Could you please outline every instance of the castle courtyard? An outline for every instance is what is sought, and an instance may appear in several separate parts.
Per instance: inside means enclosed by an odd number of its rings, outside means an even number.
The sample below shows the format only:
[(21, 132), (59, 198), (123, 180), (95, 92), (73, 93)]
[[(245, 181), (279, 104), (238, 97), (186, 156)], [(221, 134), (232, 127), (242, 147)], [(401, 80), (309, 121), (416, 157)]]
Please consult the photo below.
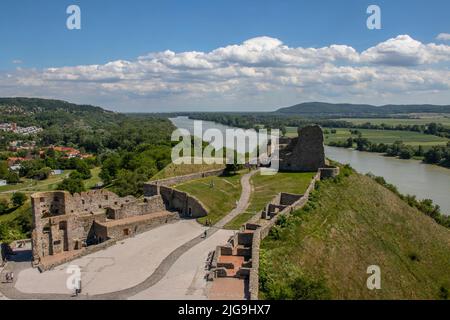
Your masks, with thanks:
[[(66, 294), (68, 299), (73, 292), (66, 287), (66, 282), (70, 274), (66, 273), (68, 266), (78, 265), (81, 269), (82, 277), (82, 295), (92, 296), (105, 294), (110, 297), (116, 295), (126, 298), (120, 291), (131, 288), (140, 284), (153, 275), (160, 265), (167, 264), (167, 274), (154, 286), (140, 292), (145, 285), (130, 291), (126, 294), (135, 299), (162, 298), (206, 298), (205, 262), (209, 252), (214, 250), (216, 246), (221, 244), (232, 235), (232, 231), (220, 230), (204, 240), (201, 237), (205, 229), (194, 220), (180, 220), (174, 223), (167, 224), (127, 239), (121, 241), (116, 244), (101, 251), (82, 257), (43, 273), (28, 266), (30, 261), (16, 262), (26, 267), (16, 275), (15, 291), (25, 294), (46, 295), (53, 295), (57, 298), (62, 298)], [(173, 264), (169, 261), (164, 261), (172, 252), (186, 244), (193, 239), (197, 239), (192, 248), (187, 248)]]

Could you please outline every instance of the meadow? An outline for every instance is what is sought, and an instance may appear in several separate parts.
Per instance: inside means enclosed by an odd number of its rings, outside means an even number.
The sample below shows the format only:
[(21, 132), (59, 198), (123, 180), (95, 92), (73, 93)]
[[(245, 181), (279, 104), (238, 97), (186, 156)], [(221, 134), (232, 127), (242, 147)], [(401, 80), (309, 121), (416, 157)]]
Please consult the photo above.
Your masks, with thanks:
[(282, 192), (298, 194), (303, 194), (308, 187), (313, 177), (317, 173), (294, 173), (280, 172), (275, 175), (269, 176), (262, 175), (258, 173), (252, 177), (251, 181), (253, 189), (250, 199), (250, 204), (246, 211), (236, 217), (225, 226), (225, 228), (234, 230), (239, 229), (241, 225), (248, 221), (251, 217), (262, 210), (278, 193)]
[(207, 219), (213, 224), (217, 222), (235, 208), (236, 202), (240, 199), (242, 187), (240, 181), (242, 173), (230, 176), (212, 176), (194, 180), (174, 186), (175, 189), (185, 192), (195, 197), (205, 205), (209, 211), (208, 217), (203, 217), (198, 219), (199, 223), (205, 224)]

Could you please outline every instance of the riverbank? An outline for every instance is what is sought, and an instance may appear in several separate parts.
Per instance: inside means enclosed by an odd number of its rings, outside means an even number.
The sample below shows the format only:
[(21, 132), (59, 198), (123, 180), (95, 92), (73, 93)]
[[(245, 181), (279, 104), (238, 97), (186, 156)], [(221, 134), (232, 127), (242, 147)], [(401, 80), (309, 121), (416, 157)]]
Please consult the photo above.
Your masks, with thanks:
[[(419, 200), (430, 199), (436, 204), (440, 206), (443, 213), (447, 215), (450, 213), (450, 199), (448, 196), (450, 193), (450, 169), (428, 164), (424, 164), (417, 160), (407, 160), (385, 157), (378, 154), (333, 147), (325, 146), (325, 150), (327, 158), (344, 164), (348, 163), (357, 171), (363, 174), (372, 173), (377, 176), (385, 178), (387, 182), (395, 185), (402, 194), (407, 194), (416, 196)], [(184, 117), (179, 117), (170, 119), (175, 126), (189, 130), (192, 134), (194, 120)], [(208, 121), (203, 121), (203, 129), (215, 128), (222, 131), (235, 128)]]

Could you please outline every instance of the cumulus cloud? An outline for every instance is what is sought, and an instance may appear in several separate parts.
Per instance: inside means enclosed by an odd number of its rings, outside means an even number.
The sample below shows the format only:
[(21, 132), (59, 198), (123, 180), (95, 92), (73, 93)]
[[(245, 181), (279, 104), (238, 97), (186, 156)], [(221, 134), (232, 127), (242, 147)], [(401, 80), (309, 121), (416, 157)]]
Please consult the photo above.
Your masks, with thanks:
[(433, 43), (428, 44), (424, 44), (414, 39), (407, 35), (400, 35), (395, 38), (390, 39), (371, 48), (365, 51), (361, 54), (361, 61), (396, 66), (414, 66), (424, 64), (428, 64), (437, 63), (443, 61), (450, 61), (450, 46), (442, 45), (437, 45)]
[(440, 33), (436, 38), (437, 40), (444, 41), (450, 41), (450, 34), (448, 33)]
[(353, 97), (361, 97), (371, 91), (374, 96), (401, 95), (407, 92), (444, 92), (448, 95), (450, 87), (450, 72), (441, 65), (450, 61), (450, 45), (425, 44), (406, 35), (400, 35), (383, 42), (360, 53), (350, 46), (336, 44), (320, 48), (289, 47), (278, 39), (263, 36), (247, 40), (240, 44), (229, 45), (207, 52), (194, 51), (177, 53), (169, 50), (145, 54), (132, 61), (119, 60), (100, 65), (89, 65), (71, 66), (38, 70), (18, 70), (3, 81), (0, 76), (0, 88), (16, 88), (31, 92), (42, 90), (50, 95), (54, 93), (73, 96), (76, 92), (126, 100), (151, 99), (162, 104), (170, 101), (174, 104), (183, 104), (189, 101), (206, 105), (217, 98), (232, 104), (255, 100), (257, 95), (290, 96), (293, 104), (301, 96), (324, 100), (337, 97), (351, 101)]

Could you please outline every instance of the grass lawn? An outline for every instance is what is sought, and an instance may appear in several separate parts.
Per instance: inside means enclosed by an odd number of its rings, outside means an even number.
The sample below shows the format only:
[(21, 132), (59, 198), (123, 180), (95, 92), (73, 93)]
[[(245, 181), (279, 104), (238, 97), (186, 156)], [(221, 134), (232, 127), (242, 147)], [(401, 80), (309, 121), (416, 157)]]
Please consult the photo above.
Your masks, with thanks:
[(405, 125), (423, 125), (428, 124), (433, 122), (436, 123), (440, 123), (447, 127), (450, 127), (450, 116), (445, 117), (443, 116), (438, 116), (436, 117), (424, 117), (411, 119), (393, 118), (347, 118), (335, 119), (353, 123), (357, 125), (363, 124), (368, 122), (372, 124), (377, 124), (400, 125), (398, 124)]
[(100, 177), (99, 176), (101, 169), (100, 167), (96, 167), (96, 168), (91, 169), (91, 174), (93, 176), (89, 179), (84, 181), (84, 182), (86, 189), (90, 189), (96, 186), (96, 184), (102, 181)]
[[(205, 223), (206, 219), (209, 219), (213, 224), (217, 222), (227, 214), (235, 207), (236, 203), (240, 198), (242, 189), (240, 181), (242, 174), (235, 174), (237, 175), (226, 177), (219, 177), (215, 176), (194, 180), (174, 186), (175, 189), (186, 192), (199, 200), (208, 208), (209, 212), (207, 217), (198, 218), (199, 223)], [(213, 182), (213, 187), (210, 186)]]
[(298, 194), (303, 194), (308, 187), (312, 179), (316, 173), (289, 173), (281, 172), (271, 176), (266, 176), (259, 174), (259, 173), (253, 176), (251, 181), (254, 189), (251, 195), (249, 207), (248, 207), (247, 211), (236, 217), (225, 226), (225, 228), (234, 230), (239, 229), (241, 225), (247, 221), (255, 214), (263, 209), (278, 193), (282, 192)]
[(28, 193), (43, 191), (55, 190), (57, 186), (65, 177), (69, 175), (72, 170), (65, 170), (63, 174), (59, 175), (51, 175), (48, 179), (39, 181), (31, 179), (22, 179), (21, 183), (14, 185), (9, 185), (0, 187), (0, 193), (11, 193), (17, 191)]
[[(396, 195), (367, 177), (355, 173), (339, 182), (327, 181), (321, 182), (319, 190), (312, 194), (313, 204), (309, 204), (309, 210), (296, 211), (297, 222), (270, 235), (262, 243), (259, 275), (262, 280), (261, 298), (279, 295), (283, 288), (295, 288), (296, 279), (303, 279), (303, 283), (311, 283), (320, 282), (329, 290), (330, 296), (323, 298), (341, 299), (439, 299), (450, 286), (450, 230), (436, 223), (424, 214), (409, 206)], [(369, 276), (366, 272), (370, 265), (378, 265), (381, 270), (381, 290), (368, 290), (366, 283)]]
[[(408, 145), (415, 146), (421, 145), (423, 146), (446, 145), (449, 139), (420, 133), (407, 131), (387, 130), (357, 129), (353, 129), (362, 133), (363, 138), (367, 138), (370, 142), (377, 143), (391, 144), (398, 140)], [(324, 135), (326, 145), (330, 142), (346, 141), (351, 135), (349, 128), (337, 128), (335, 134), (328, 133)], [(287, 132), (287, 136), (292, 137), (297, 136), (297, 129), (290, 127)], [(324, 132), (326, 130), (331, 131), (331, 128), (324, 128)], [(354, 135), (352, 136), (355, 138), (358, 136)]]

